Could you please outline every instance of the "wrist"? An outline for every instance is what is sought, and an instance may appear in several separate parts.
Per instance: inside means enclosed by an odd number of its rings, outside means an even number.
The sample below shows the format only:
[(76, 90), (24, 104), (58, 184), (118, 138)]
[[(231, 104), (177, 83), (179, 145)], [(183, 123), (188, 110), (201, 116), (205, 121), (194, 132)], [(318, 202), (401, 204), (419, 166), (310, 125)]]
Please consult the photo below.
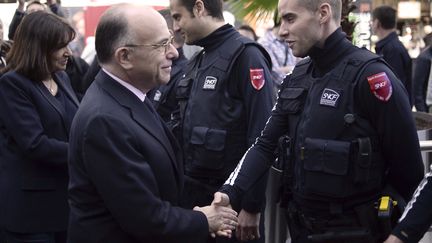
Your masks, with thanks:
[(24, 13), (25, 12), (24, 8), (24, 4), (19, 4), (17, 10), (19, 12)]

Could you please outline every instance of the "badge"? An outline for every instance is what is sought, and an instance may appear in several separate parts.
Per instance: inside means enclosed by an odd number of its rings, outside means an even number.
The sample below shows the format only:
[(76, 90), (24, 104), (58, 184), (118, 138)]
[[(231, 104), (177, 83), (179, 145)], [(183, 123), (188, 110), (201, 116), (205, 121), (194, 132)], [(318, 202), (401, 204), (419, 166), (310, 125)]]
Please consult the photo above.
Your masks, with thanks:
[(264, 70), (262, 68), (260, 69), (250, 69), (250, 77), (252, 86), (257, 90), (259, 90), (264, 86), (265, 82), (264, 74)]
[(340, 94), (334, 90), (327, 88), (326, 87), (322, 93), (320, 101), (320, 105), (328, 106), (332, 107), (336, 107), (338, 103), (338, 100), (340, 96)]
[(390, 98), (392, 94), (392, 86), (390, 81), (385, 72), (381, 72), (368, 77), (367, 78), (370, 88), (371, 91), (379, 100), (387, 102)]
[(216, 78), (212, 76), (206, 76), (203, 87), (204, 90), (215, 90), (216, 88), (217, 80), (218, 82), (217, 78)]
[(155, 93), (153, 100), (156, 101), (160, 101), (160, 99), (162, 95), (161, 91), (159, 90), (158, 89)]

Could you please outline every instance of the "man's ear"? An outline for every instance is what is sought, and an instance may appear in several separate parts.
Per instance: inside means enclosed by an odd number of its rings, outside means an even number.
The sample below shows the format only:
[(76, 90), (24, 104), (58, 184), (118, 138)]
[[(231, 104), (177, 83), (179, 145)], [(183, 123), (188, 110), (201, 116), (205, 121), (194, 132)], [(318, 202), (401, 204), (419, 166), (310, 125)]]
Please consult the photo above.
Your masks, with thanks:
[(376, 22), (376, 26), (379, 30), (382, 26), (382, 24), (381, 23), (377, 18)]
[(320, 19), (320, 24), (323, 24), (329, 22), (331, 19), (333, 14), (332, 13), (332, 9), (329, 3), (323, 3), (319, 6), (318, 11)]
[(132, 51), (130, 48), (126, 47), (121, 47), (117, 49), (114, 54), (114, 57), (117, 63), (125, 69), (130, 69), (134, 66), (133, 65), (131, 61), (131, 55)]
[(194, 15), (197, 16), (203, 16), (205, 11), (205, 6), (203, 1), (201, 0), (196, 0), (193, 10)]

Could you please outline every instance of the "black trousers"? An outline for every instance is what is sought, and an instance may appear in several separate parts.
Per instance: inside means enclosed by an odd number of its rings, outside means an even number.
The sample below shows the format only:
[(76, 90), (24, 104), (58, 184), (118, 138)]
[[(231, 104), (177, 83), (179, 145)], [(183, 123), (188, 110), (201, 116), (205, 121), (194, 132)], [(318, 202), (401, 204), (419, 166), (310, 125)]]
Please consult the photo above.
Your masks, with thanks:
[[(220, 182), (216, 182), (212, 185), (213, 182), (209, 181), (209, 183), (207, 184), (203, 182), (192, 179), (188, 177), (185, 177), (185, 181), (184, 188), (181, 200), (180, 205), (185, 208), (191, 209), (196, 206), (202, 207), (210, 205), (214, 197), (214, 193), (221, 187)], [(220, 237), (213, 238), (209, 236), (206, 243), (240, 243), (241, 241), (237, 240), (234, 232), (232, 238)], [(255, 240), (247, 241), (247, 243), (265, 243), (264, 228), (264, 209), (261, 213), (260, 222), (260, 238)], [(239, 210), (235, 209), (236, 210), (239, 212)]]

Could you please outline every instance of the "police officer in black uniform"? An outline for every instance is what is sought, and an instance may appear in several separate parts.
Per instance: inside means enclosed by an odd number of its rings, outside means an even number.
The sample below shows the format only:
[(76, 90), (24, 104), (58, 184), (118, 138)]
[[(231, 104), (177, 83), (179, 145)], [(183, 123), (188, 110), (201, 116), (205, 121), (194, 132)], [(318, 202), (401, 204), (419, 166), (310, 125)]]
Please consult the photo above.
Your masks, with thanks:
[[(204, 49), (196, 55), (190, 63), (184, 79), (180, 80), (176, 91), (180, 106), (180, 123), (179, 134), (185, 157), (185, 169), (186, 179), (182, 206), (189, 208), (196, 206), (209, 205), (213, 199), (213, 195), (222, 185), (247, 149), (255, 140), (264, 126), (269, 116), (274, 103), (272, 99), (271, 60), (265, 50), (255, 42), (242, 36), (230, 24), (225, 24), (222, 12), (223, 0), (170, 0), (170, 6), (171, 14), (174, 20), (174, 30), (178, 31), (184, 35), (186, 43), (200, 46)], [(246, 236), (254, 234), (258, 238), (258, 224), (263, 222), (263, 217), (260, 213), (264, 210), (266, 176), (264, 176), (247, 195), (236, 210), (239, 211), (239, 226), (236, 231), (237, 238), (247, 241)], [(216, 239), (217, 243), (228, 239)], [(265, 241), (263, 235), (259, 241)]]
[(355, 47), (346, 38), (340, 27), (341, 11), (341, 0), (279, 0), (279, 10), (282, 20), (280, 34), (290, 45), (295, 56), (306, 57), (283, 82), (275, 108), (261, 135), (244, 156), (219, 193), (215, 194), (215, 201), (222, 205), (230, 203), (235, 206), (241, 198), (242, 193), (267, 171), (274, 159), (274, 151), (281, 137), (284, 144), (281, 154), (285, 157), (283, 198), (287, 205), (287, 214), (292, 242), (382, 242), (388, 233), (383, 230), (388, 222), (385, 218), (379, 219), (375, 205), (384, 190), (399, 202), (410, 197), (423, 175), (423, 167), (416, 130), (405, 88), (381, 58), (366, 50)]
[[(406, 207), (404, 212), (399, 220), (399, 224), (393, 229), (392, 233), (389, 237), (384, 243), (415, 243), (420, 241), (425, 233), (428, 231), (432, 223), (432, 211), (430, 207), (432, 203), (432, 172), (428, 172), (423, 180), (419, 185), (414, 193), (412, 198)], [(430, 169), (432, 170), (432, 166)]]

